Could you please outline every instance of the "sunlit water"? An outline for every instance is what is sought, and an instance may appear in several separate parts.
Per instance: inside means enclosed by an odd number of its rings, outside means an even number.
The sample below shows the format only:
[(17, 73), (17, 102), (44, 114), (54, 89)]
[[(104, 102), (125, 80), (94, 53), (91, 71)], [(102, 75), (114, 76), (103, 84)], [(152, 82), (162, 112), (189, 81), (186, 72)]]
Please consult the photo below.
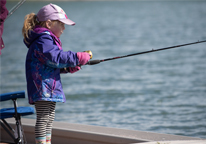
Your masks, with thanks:
[[(135, 130), (150, 131), (154, 132), (206, 138), (206, 43), (205, 43), (185, 47), (120, 59), (101, 63), (97, 65), (89, 66), (83, 66), (81, 71), (74, 74), (70, 74), (62, 75), (63, 88), (67, 98), (66, 104), (58, 103), (56, 109), (56, 121), (60, 121), (119, 128)], [(65, 10), (69, 18), (76, 22), (75, 27), (67, 26), (61, 38), (64, 50), (80, 51), (89, 50), (93, 52), (93, 59), (101, 59), (123, 55), (181, 44), (193, 42), (206, 39), (206, 21), (205, 17), (206, 13), (206, 2), (200, 2), (196, 1), (184, 2), (138, 1), (125, 1), (111, 2), (55, 2)], [(5, 23), (5, 27), (3, 37), (6, 47), (2, 50), (1, 61), (1, 93), (26, 90), (25, 70), (24, 63), (27, 50), (22, 41), (21, 30), (25, 14), (36, 12), (47, 3), (43, 2), (25, 2)], [(18, 104), (22, 106), (28, 106), (27, 99), (23, 100), (19, 100)], [(13, 106), (11, 102), (3, 102), (0, 107), (8, 107)], [(12, 2), (7, 2), (8, 10), (16, 3)], [(35, 119), (35, 115), (27, 117)]]

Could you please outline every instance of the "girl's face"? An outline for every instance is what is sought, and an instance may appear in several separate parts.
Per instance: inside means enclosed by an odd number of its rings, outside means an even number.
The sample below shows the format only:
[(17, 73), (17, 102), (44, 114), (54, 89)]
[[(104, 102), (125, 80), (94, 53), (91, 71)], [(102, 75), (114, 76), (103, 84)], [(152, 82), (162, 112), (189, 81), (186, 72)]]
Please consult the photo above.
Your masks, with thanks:
[(48, 27), (48, 29), (50, 29), (53, 33), (53, 34), (57, 36), (59, 38), (65, 29), (65, 24), (59, 21), (51, 21), (50, 25), (46, 27)]

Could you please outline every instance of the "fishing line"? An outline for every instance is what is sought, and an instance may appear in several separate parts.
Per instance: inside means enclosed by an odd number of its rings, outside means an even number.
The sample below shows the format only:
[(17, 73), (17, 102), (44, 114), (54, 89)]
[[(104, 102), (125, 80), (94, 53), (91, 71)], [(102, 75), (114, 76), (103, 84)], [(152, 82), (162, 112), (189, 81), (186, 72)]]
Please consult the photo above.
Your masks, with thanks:
[(190, 45), (201, 43), (206, 42), (206, 40), (202, 40), (204, 41), (200, 41), (184, 44), (178, 45), (162, 48), (158, 49), (154, 49), (147, 51), (135, 53), (122, 56), (116, 56), (118, 57), (109, 58), (100, 60), (96, 59), (98, 60), (92, 60), (87, 62), (86, 65), (93, 65), (98, 64), (102, 62), (113, 60), (127, 57), (138, 55), (149, 53), (160, 51), (170, 49), (181, 47), (185, 46)]

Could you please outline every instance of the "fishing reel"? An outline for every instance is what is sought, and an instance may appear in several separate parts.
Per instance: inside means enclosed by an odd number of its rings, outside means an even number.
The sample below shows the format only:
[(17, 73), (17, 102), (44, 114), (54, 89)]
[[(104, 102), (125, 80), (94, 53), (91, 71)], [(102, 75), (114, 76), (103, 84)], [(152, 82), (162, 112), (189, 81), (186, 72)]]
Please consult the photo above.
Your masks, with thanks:
[(89, 53), (90, 55), (90, 59), (92, 59), (93, 55), (91, 51), (89, 50), (85, 51), (83, 51)]

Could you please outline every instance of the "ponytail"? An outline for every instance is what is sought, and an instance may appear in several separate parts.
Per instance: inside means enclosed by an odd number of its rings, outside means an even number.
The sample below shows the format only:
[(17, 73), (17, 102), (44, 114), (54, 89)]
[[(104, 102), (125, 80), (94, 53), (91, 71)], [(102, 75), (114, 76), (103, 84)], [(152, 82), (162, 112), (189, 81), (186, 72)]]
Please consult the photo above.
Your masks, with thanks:
[(22, 30), (22, 34), (26, 43), (27, 43), (26, 39), (29, 39), (28, 33), (30, 32), (28, 31), (32, 31), (36, 25), (44, 26), (45, 24), (45, 22), (39, 22), (37, 19), (37, 15), (36, 17), (35, 13), (29, 13), (31, 14), (27, 14), (25, 17), (25, 18)]

